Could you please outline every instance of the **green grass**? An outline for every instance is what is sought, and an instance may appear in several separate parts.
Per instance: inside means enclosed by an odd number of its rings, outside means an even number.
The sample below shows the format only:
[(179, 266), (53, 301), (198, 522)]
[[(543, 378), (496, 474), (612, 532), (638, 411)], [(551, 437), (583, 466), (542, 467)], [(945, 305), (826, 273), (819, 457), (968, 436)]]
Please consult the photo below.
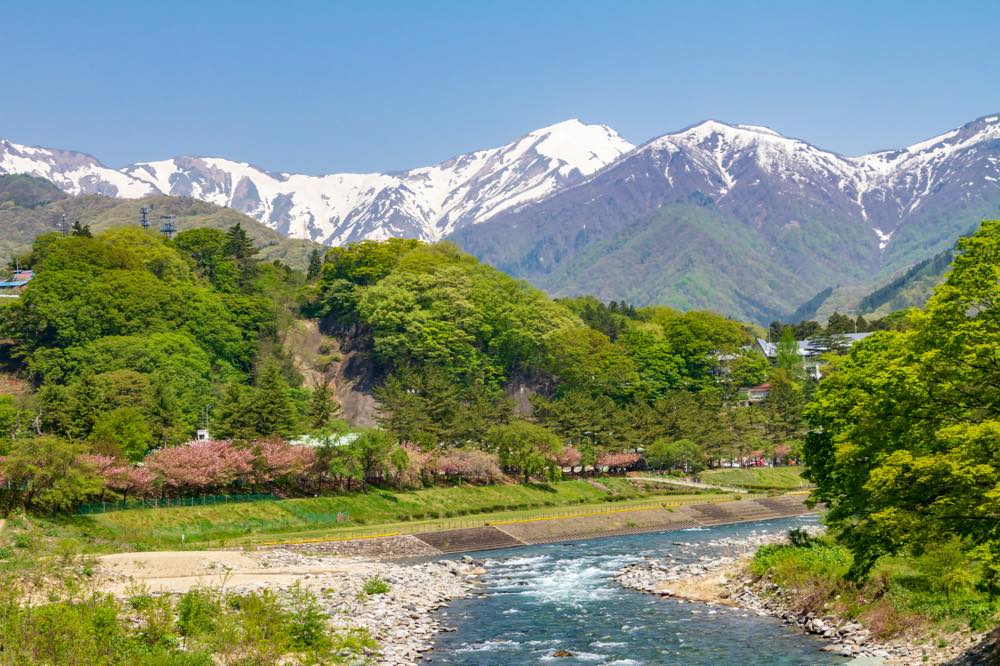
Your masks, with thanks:
[(798, 610), (824, 615), (829, 614), (859, 620), (879, 638), (885, 639), (905, 634), (923, 637), (943, 635), (969, 628), (979, 631), (995, 626), (1000, 618), (1000, 600), (992, 599), (980, 581), (978, 565), (961, 552), (955, 544), (938, 545), (920, 557), (907, 554), (882, 558), (864, 583), (854, 584), (844, 578), (853, 562), (851, 552), (827, 536), (807, 546), (770, 545), (759, 548), (750, 566), (753, 574), (769, 578), (794, 600)]
[(698, 478), (704, 483), (762, 490), (795, 490), (801, 488), (809, 487), (809, 483), (802, 477), (803, 468), (799, 466), (790, 467), (775, 467), (724, 469), (703, 471)]
[[(48, 519), (26, 517), (10, 521), (0, 541), (0, 546), (11, 545), (14, 538), (44, 541), (53, 547), (60, 542), (72, 543), (86, 552), (227, 547), (265, 542), (361, 536), (389, 533), (406, 533), (482, 525), (487, 523), (585, 513), (613, 509), (725, 499), (726, 495), (693, 493), (685, 488), (676, 493), (669, 488), (632, 483), (624, 478), (605, 478), (596, 483), (574, 480), (545, 484), (438, 487), (404, 492), (376, 490), (363, 494), (189, 507), (141, 509)], [(349, 521), (337, 521), (338, 514), (348, 514)]]

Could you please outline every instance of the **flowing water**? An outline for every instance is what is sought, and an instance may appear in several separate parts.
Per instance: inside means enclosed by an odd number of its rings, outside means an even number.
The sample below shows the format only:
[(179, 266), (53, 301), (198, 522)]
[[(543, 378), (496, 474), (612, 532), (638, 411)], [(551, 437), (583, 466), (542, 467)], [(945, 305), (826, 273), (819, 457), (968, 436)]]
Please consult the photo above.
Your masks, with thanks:
[[(663, 664), (691, 666), (822, 665), (847, 663), (847, 659), (820, 651), (825, 642), (781, 625), (779, 621), (739, 609), (670, 600), (621, 588), (611, 577), (625, 565), (648, 556), (672, 555), (677, 561), (692, 561), (704, 556), (733, 555), (739, 548), (711, 542), (761, 532), (787, 531), (791, 527), (817, 522), (813, 516), (700, 529), (619, 537), (486, 552), (475, 555), (487, 561), (481, 597), (455, 601), (439, 613), (439, 620), (456, 631), (441, 633), (428, 659), (441, 664), (507, 665), (553, 663), (557, 665), (618, 665)], [(570, 651), (573, 657), (554, 657), (556, 650)]]

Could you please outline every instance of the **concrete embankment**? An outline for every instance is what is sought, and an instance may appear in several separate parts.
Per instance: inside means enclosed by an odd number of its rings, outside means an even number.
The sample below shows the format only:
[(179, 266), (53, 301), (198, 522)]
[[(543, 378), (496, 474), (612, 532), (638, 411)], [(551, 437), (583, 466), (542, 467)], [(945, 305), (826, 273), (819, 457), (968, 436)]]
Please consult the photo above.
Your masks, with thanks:
[(612, 510), (583, 514), (494, 523), (479, 527), (339, 541), (321, 541), (292, 544), (278, 544), (277, 547), (328, 554), (351, 554), (386, 557), (426, 556), (438, 554), (470, 552), (596, 538), (704, 527), (803, 515), (816, 512), (805, 505), (807, 494), (799, 493), (748, 500), (730, 501), (663, 507)]

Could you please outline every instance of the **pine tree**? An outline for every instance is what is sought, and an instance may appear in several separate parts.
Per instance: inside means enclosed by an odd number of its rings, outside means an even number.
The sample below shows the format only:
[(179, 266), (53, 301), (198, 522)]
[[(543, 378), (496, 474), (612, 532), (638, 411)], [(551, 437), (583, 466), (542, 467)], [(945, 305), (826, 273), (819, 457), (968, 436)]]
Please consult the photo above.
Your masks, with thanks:
[(175, 391), (171, 385), (161, 381), (153, 382), (151, 396), (151, 423), (153, 430), (153, 435), (156, 445), (163, 446), (179, 443), (184, 439), (185, 429), (178, 399)]
[(314, 429), (321, 429), (328, 425), (330, 421), (338, 415), (340, 411), (340, 405), (333, 399), (333, 395), (328, 385), (318, 385), (312, 390), (309, 403), (307, 409), (307, 416), (309, 419), (309, 425)]
[(240, 274), (240, 283), (243, 288), (253, 279), (256, 273), (255, 255), (258, 251), (252, 240), (239, 223), (227, 229), (226, 236), (225, 253), (236, 261)]
[(319, 250), (314, 248), (310, 256), (307, 274), (307, 279), (311, 280), (318, 276), (322, 269), (322, 259)]
[(272, 363), (268, 365), (260, 372), (251, 405), (251, 410), (257, 434), (262, 436), (283, 435), (291, 435), (294, 427), (293, 411), (288, 392), (288, 386), (277, 365)]
[(239, 262), (250, 260), (256, 255), (258, 251), (252, 240), (242, 227), (239, 222), (228, 229), (226, 233), (226, 239), (225, 251), (226, 255), (234, 257)]
[(221, 398), (213, 411), (212, 427), (213, 435), (219, 438), (251, 439), (257, 435), (256, 428), (252, 412), (252, 400), (251, 389), (246, 388), (236, 382), (231, 382), (224, 388)]

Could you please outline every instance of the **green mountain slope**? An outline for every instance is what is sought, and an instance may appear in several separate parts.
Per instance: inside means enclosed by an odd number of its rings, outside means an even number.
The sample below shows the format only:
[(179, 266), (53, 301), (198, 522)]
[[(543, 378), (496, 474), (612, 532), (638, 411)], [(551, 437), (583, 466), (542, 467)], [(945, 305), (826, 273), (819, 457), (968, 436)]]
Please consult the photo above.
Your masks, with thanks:
[(32, 207), (65, 198), (69, 196), (48, 180), (23, 174), (0, 175), (0, 211), (4, 204), (10, 203), (15, 206)]
[(224, 229), (240, 223), (261, 249), (260, 257), (265, 260), (279, 259), (294, 268), (305, 269), (311, 250), (323, 247), (309, 240), (290, 239), (237, 211), (188, 198), (159, 196), (140, 199), (115, 199), (99, 195), (89, 195), (46, 200), (50, 183), (42, 179), (19, 176), (0, 176), (0, 257), (5, 258), (28, 251), (35, 236), (59, 230), (64, 216), (69, 225), (78, 220), (81, 224), (90, 226), (93, 232), (121, 226), (139, 226), (141, 206), (151, 207), (149, 218), (153, 228), (159, 228), (161, 215), (172, 214), (176, 216), (175, 224), (178, 231), (198, 227)]
[[(822, 247), (846, 247), (839, 239), (825, 239), (823, 234), (836, 226), (804, 221), (802, 226), (783, 231), (780, 245), (773, 244), (747, 224), (717, 209), (687, 204), (666, 204), (605, 240), (590, 243), (551, 273), (532, 276), (532, 280), (555, 295), (592, 294), (604, 300), (623, 299), (638, 305), (661, 303), (683, 310), (711, 309), (762, 322), (785, 316), (826, 286), (845, 278), (845, 263)], [(850, 280), (861, 276), (847, 273)]]

